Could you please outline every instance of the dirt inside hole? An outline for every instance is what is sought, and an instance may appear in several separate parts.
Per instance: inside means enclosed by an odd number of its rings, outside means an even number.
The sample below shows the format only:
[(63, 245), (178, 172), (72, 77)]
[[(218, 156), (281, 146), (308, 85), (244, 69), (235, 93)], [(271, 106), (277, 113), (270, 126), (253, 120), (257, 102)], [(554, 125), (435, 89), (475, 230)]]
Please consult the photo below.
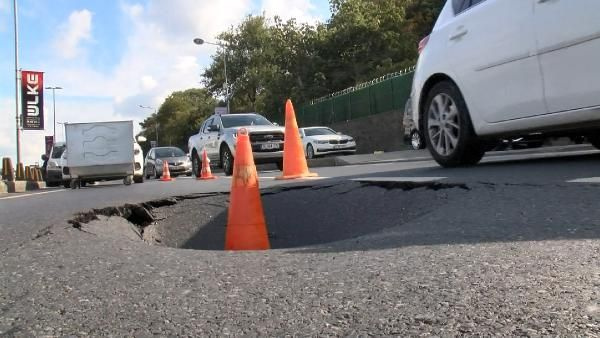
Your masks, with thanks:
[[(262, 191), (262, 200), (270, 241), (272, 248), (292, 248), (323, 244), (360, 237), (398, 226), (423, 215), (447, 203), (449, 194), (465, 194), (469, 190), (465, 185), (457, 184), (398, 182), (390, 184), (359, 182), (348, 182), (330, 185), (281, 187)], [(84, 231), (107, 232), (92, 229), (99, 227), (113, 227), (115, 223), (122, 224), (124, 219), (132, 225), (129, 229), (121, 225), (110, 233), (133, 231), (137, 237), (152, 245), (199, 250), (222, 250), (224, 245), (229, 199), (229, 194), (216, 193), (175, 197), (138, 204), (128, 204), (123, 206), (98, 209), (76, 215), (70, 222), (74, 227)], [(131, 233), (123, 234), (131, 239)]]

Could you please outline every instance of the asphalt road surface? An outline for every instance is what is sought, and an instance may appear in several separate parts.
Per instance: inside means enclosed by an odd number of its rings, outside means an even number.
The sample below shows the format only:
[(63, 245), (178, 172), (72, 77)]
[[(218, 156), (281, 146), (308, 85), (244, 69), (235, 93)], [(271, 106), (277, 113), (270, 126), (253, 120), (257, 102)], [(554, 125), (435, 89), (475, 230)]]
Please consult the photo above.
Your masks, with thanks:
[[(6, 335), (269, 335), (466, 335), (600, 335), (600, 153), (591, 151), (571, 151), (554, 153), (542, 148), (538, 151), (486, 157), (483, 163), (473, 168), (444, 169), (427, 160), (409, 161), (313, 169), (320, 179), (290, 182), (274, 181), (277, 171), (260, 172), (266, 216), (274, 249), (266, 252), (223, 252), (220, 247), (227, 202), (227, 193), (231, 180), (224, 177), (206, 183), (183, 177), (169, 183), (151, 181), (127, 187), (119, 183), (106, 183), (79, 190), (50, 189), (42, 193), (0, 196), (0, 333)], [(133, 235), (131, 224), (118, 217), (102, 218), (76, 229), (67, 222), (80, 212), (168, 198), (178, 195), (177, 203), (151, 210), (163, 241), (148, 243)]]

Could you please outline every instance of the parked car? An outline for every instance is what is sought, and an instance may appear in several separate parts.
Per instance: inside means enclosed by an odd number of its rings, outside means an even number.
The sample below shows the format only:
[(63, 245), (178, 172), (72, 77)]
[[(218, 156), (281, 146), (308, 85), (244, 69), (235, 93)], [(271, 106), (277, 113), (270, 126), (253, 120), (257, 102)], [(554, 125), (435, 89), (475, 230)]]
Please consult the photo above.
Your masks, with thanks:
[(66, 182), (70, 181), (70, 178), (63, 175), (63, 167), (67, 166), (65, 155), (66, 146), (65, 142), (56, 142), (51, 149), (49, 158), (47, 162), (46, 169), (46, 184), (51, 187), (62, 185)]
[(600, 36), (598, 32), (600, 1), (582, 0), (575, 3), (568, 1), (556, 1), (448, 0), (444, 6), (430, 35), (419, 43), (420, 54), (414, 77), (411, 95), (413, 116), (416, 127), (422, 134), (433, 157), (440, 165), (449, 167), (477, 163), (485, 153), (487, 142), (537, 133), (547, 136), (584, 134), (593, 145), (600, 148), (600, 64), (597, 60), (600, 53)]
[(226, 175), (232, 175), (235, 155), (235, 145), (238, 130), (243, 127), (248, 130), (254, 158), (255, 164), (274, 163), (282, 171), (283, 165), (284, 128), (272, 123), (264, 117), (258, 114), (216, 114), (211, 116), (203, 122), (197, 134), (190, 137), (188, 143), (189, 154), (192, 160), (193, 173), (196, 177), (201, 167), (201, 158), (204, 148), (211, 162), (221, 167)]
[(323, 155), (332, 154), (354, 154), (356, 151), (356, 142), (352, 137), (339, 133), (328, 127), (308, 127), (304, 128), (299, 128), (301, 138), (304, 146), (306, 157), (310, 159)]
[(133, 181), (136, 183), (143, 183), (144, 181), (144, 158), (141, 146), (138, 143), (134, 138), (134, 172)]
[(426, 147), (425, 141), (422, 135), (416, 127), (413, 120), (411, 107), (412, 107), (410, 97), (405, 106), (405, 111), (403, 120), (404, 136), (405, 141), (408, 141), (412, 148), (412, 149), (417, 150), (425, 149)]
[(192, 176), (192, 165), (188, 156), (184, 151), (177, 147), (157, 147), (155, 148), (151, 148), (148, 152), (145, 159), (144, 166), (145, 177), (148, 179), (151, 177), (158, 178), (162, 177), (164, 162), (168, 163), (170, 175), (175, 177), (183, 174), (187, 176)]

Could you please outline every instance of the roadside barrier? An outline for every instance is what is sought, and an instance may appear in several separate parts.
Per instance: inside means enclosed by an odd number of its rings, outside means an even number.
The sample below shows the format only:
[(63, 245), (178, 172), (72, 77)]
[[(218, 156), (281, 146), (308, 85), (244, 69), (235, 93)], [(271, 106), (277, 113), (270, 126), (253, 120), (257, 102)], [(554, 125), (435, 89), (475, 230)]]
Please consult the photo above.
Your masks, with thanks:
[(210, 161), (207, 155), (206, 149), (203, 149), (203, 153), (202, 164), (201, 173), (200, 177), (197, 177), (197, 180), (207, 180), (216, 179), (217, 177), (212, 174), (210, 166)]
[(167, 181), (172, 181), (175, 179), (171, 178), (169, 168), (168, 162), (166, 160), (164, 161), (163, 162), (163, 169), (160, 181), (169, 182)]
[(25, 174), (24, 170), (23, 163), (18, 163), (17, 167), (16, 178), (17, 181), (24, 181), (25, 179)]
[(32, 181), (32, 174), (31, 174), (32, 172), (30, 167), (29, 166), (25, 166), (24, 170), (25, 172), (25, 180), (28, 181)]
[(259, 184), (257, 172), (253, 157), (252, 150), (247, 129), (243, 128), (238, 131), (236, 150), (236, 156), (234, 164), (228, 213), (228, 221), (226, 231), (225, 250), (268, 250), (270, 247), (262, 203), (259, 188)]
[(14, 170), (13, 168), (11, 159), (9, 157), (5, 157), (2, 161), (2, 179), (8, 181), (14, 181), (15, 179)]
[(280, 180), (297, 179), (301, 178), (318, 176), (317, 174), (309, 172), (305, 156), (303, 144), (300, 137), (294, 109), (292, 102), (288, 99), (286, 102), (285, 111), (285, 132), (284, 143), (283, 166), (283, 172), (282, 176), (275, 178)]

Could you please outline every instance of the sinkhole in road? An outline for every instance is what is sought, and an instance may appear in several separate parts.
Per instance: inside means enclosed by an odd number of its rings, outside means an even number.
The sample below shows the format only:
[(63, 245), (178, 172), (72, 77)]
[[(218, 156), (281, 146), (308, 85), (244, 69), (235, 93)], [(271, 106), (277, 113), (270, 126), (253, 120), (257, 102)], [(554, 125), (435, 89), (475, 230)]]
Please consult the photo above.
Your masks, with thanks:
[[(348, 182), (332, 184), (286, 186), (262, 190), (261, 196), (272, 249), (291, 248), (316, 245), (358, 238), (390, 228), (397, 227), (423, 215), (447, 203), (450, 195), (467, 193), (469, 189), (466, 185), (434, 182)], [(204, 193), (192, 195), (179, 196), (142, 203), (93, 210), (77, 214), (70, 222), (74, 227), (86, 231), (98, 231), (99, 227), (113, 227), (102, 232), (141, 239), (150, 244), (184, 249), (207, 250), (223, 250), (227, 220), (229, 193)]]

